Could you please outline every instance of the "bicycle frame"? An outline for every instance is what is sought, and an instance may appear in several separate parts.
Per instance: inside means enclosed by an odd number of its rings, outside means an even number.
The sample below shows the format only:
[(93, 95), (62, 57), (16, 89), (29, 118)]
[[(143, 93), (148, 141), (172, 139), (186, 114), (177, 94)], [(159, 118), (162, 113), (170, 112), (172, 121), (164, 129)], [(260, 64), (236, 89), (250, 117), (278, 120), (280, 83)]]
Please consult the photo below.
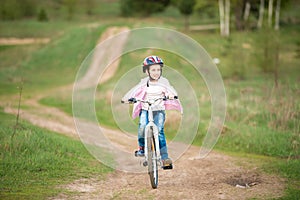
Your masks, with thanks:
[[(152, 108), (154, 103), (158, 100), (166, 100), (169, 98), (165, 97), (161, 98), (163, 97), (152, 100), (148, 100), (134, 99), (135, 98), (129, 99), (127, 103), (138, 103), (136, 102), (148, 103), (149, 107), (148, 108), (148, 123), (145, 128), (144, 134), (145, 146), (144, 153), (145, 151), (145, 159), (143, 163), (143, 166), (148, 166), (148, 173), (150, 177), (150, 179), (151, 185), (153, 189), (157, 188), (158, 182), (158, 165), (163, 166), (161, 158), (159, 143), (159, 135), (158, 128), (154, 122), (153, 113), (153, 112)], [(163, 169), (173, 169), (172, 165), (169, 167)], [(177, 95), (173, 98), (177, 99)], [(121, 103), (126, 103), (123, 101), (121, 101)]]
[[(159, 144), (158, 129), (155, 123), (154, 122), (153, 116), (152, 105), (150, 105), (148, 111), (148, 119), (149, 121), (145, 128), (145, 136), (144, 134), (145, 140), (145, 161), (149, 160), (148, 159), (148, 148), (152, 148), (153, 147), (148, 147), (148, 139), (153, 138), (154, 144), (154, 150), (156, 153), (156, 157), (157, 161), (161, 164), (161, 158)], [(152, 132), (151, 130), (152, 127)]]

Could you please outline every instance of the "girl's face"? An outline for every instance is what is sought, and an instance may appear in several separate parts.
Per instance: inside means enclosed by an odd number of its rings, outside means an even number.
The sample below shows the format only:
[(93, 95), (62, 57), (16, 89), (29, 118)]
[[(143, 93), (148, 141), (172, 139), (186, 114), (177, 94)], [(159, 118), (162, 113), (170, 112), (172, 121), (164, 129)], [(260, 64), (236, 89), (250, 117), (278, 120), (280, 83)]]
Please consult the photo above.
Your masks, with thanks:
[(158, 64), (154, 65), (151, 65), (149, 68), (149, 73), (147, 70), (147, 74), (155, 81), (156, 81), (160, 78), (161, 74), (161, 66)]

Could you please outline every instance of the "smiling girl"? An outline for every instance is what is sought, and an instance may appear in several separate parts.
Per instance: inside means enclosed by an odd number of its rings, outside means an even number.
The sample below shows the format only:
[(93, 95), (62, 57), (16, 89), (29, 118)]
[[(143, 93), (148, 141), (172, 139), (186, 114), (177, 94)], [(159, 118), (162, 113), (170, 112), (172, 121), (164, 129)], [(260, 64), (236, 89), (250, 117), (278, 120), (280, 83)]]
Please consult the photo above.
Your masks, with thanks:
[[(143, 71), (149, 76), (143, 79), (142, 79), (140, 83), (130, 90), (122, 99), (127, 100), (131, 98), (136, 98), (144, 100), (149, 99), (155, 99), (166, 96), (170, 99), (174, 99), (174, 96), (177, 96), (177, 93), (174, 88), (170, 85), (168, 80), (162, 76), (162, 69), (164, 64), (162, 59), (157, 56), (152, 55), (145, 58), (142, 65)], [(166, 101), (160, 100), (155, 102), (153, 106), (153, 114), (154, 122), (158, 128), (159, 134), (159, 143), (162, 161), (163, 161), (163, 165), (168, 165), (172, 164), (172, 160), (169, 158), (166, 140), (164, 131), (165, 115), (165, 110), (169, 110), (174, 109), (182, 111), (182, 107), (179, 100), (178, 99), (170, 101)], [(135, 103), (134, 105), (132, 117), (135, 118), (139, 115), (138, 142), (139, 147), (136, 154), (138, 156), (144, 156), (144, 134), (145, 128), (148, 123), (148, 103)]]

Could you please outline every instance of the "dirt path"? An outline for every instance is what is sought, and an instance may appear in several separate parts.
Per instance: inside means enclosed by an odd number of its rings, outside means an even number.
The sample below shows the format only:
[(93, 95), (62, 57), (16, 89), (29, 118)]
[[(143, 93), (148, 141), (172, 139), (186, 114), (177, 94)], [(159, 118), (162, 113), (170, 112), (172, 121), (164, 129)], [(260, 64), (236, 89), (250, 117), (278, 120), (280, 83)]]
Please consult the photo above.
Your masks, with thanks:
[[(161, 170), (159, 173), (159, 185), (158, 189), (152, 190), (150, 184), (147, 174), (140, 174), (126, 173), (118, 171), (109, 175), (105, 180), (100, 181), (96, 180), (80, 180), (65, 186), (71, 191), (82, 192), (70, 199), (179, 199), (220, 199), (237, 200), (253, 198), (264, 199), (272, 197), (273, 199), (282, 195), (283, 186), (278, 178), (269, 176), (262, 173), (253, 166), (246, 169), (235, 164), (238, 160), (228, 156), (217, 153), (211, 153), (206, 159), (192, 160), (190, 156), (195, 156), (198, 149), (192, 146), (180, 159), (175, 162), (175, 168), (171, 171), (165, 171)], [(255, 185), (249, 188), (241, 188), (246, 183)], [(64, 195), (61, 195), (54, 199), (65, 199)], [(248, 165), (246, 160), (241, 162), (246, 162), (242, 165)], [(240, 187), (235, 186), (240, 184)]]
[[(60, 186), (76, 194), (61, 194), (51, 199), (210, 199), (244, 199), (255, 198), (262, 199), (279, 197), (283, 194), (284, 186), (283, 180), (273, 176), (268, 175), (260, 171), (256, 165), (245, 159), (231, 157), (220, 153), (212, 152), (204, 159), (195, 159), (199, 152), (199, 148), (191, 146), (180, 159), (175, 161), (173, 170), (163, 171), (159, 170), (159, 184), (158, 189), (153, 190), (150, 185), (148, 175), (141, 173), (128, 173), (120, 171), (116, 171), (108, 175), (105, 180), (101, 180), (97, 177), (89, 179), (81, 179), (67, 185)], [(61, 91), (68, 92), (72, 92), (72, 86), (67, 86), (46, 93), (23, 102), (22, 104), (29, 108), (21, 111), (21, 118), (27, 120), (36, 125), (42, 127), (74, 137), (78, 137), (75, 128), (73, 118), (56, 108), (49, 107), (39, 104), (38, 100), (54, 92), (58, 93)], [(104, 129), (105, 135), (114, 143), (127, 151), (132, 151), (130, 144), (135, 143), (135, 138), (129, 137), (120, 132)], [(5, 112), (16, 114), (17, 110), (7, 103), (2, 103), (5, 108)], [(125, 29), (110, 28), (105, 34), (106, 38), (119, 31), (123, 31)], [(107, 72), (108, 79), (112, 75), (116, 69)]]
[(0, 38), (0, 45), (18, 45), (35, 44), (45, 44), (49, 42), (50, 42), (50, 38)]

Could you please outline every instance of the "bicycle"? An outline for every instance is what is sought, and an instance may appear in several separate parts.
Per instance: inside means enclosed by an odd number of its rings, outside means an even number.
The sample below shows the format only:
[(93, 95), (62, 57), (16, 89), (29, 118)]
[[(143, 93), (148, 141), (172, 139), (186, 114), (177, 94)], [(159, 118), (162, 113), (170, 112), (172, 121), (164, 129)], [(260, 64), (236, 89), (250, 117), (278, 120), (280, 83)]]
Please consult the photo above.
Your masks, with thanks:
[[(158, 166), (161, 166), (164, 170), (169, 169), (173, 169), (173, 165), (172, 164), (165, 166), (163, 166), (163, 165), (160, 153), (158, 133), (158, 129), (155, 123), (154, 123), (152, 107), (155, 102), (159, 100), (172, 100), (167, 97), (160, 97), (160, 98), (145, 100), (132, 98), (127, 101), (128, 102), (122, 101), (120, 102), (123, 103), (127, 103), (131, 104), (139, 102), (146, 103), (149, 105), (148, 110), (148, 121), (149, 121), (145, 128), (145, 159), (143, 163), (142, 163), (144, 167), (148, 167), (148, 172), (150, 179), (151, 185), (153, 189), (156, 189), (158, 185)], [(175, 96), (174, 98), (175, 100), (179, 97)], [(135, 155), (137, 158), (137, 152), (136, 150)]]

